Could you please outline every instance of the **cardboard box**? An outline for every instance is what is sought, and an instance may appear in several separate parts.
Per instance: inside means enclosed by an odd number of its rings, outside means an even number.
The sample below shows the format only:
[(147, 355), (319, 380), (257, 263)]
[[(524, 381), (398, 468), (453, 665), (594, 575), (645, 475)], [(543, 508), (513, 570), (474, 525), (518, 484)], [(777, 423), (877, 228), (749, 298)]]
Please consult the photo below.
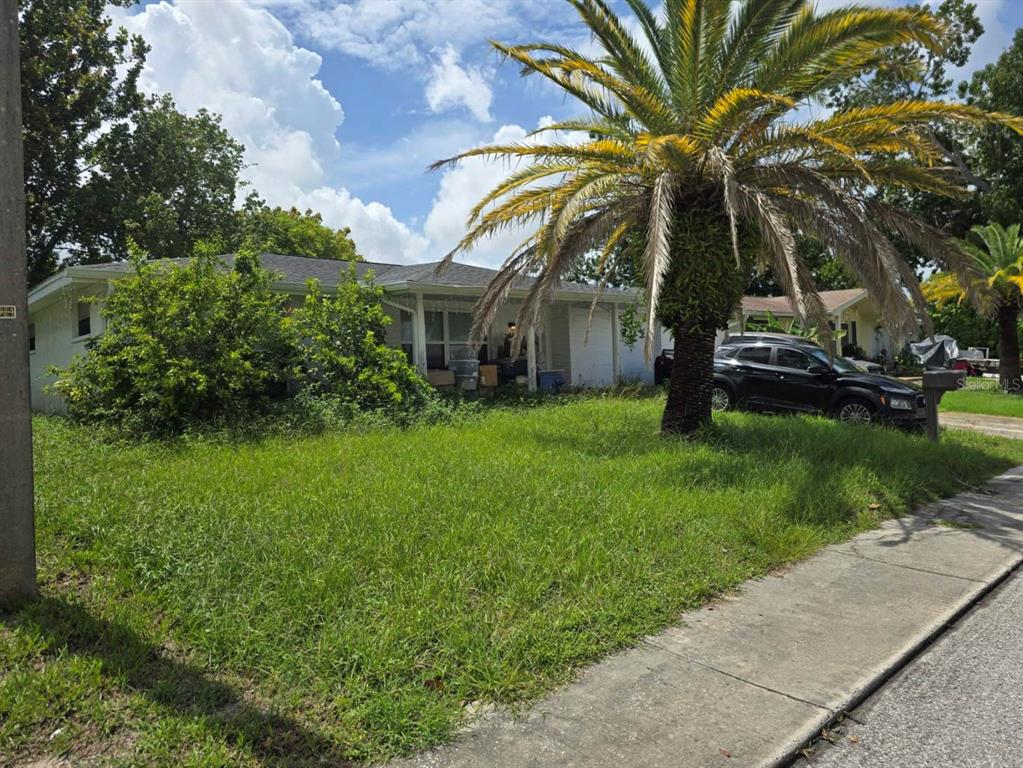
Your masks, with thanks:
[(450, 387), (455, 385), (455, 375), (453, 371), (442, 369), (430, 369), (427, 373), (427, 381), (432, 385), (436, 387)]
[(498, 384), (498, 365), (480, 365), (479, 368), (480, 386), (485, 387), (496, 387)]

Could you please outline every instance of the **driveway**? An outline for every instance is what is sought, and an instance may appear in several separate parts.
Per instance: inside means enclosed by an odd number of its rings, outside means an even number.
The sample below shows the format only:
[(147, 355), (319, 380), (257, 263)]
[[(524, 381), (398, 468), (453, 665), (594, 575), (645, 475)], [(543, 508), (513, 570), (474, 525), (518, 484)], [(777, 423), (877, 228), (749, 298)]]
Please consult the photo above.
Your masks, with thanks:
[(945, 411), (941, 411), (939, 415), (939, 423), (943, 426), (952, 428), (978, 431), (997, 436), (1019, 439), (1023, 439), (1023, 419), (999, 416)]

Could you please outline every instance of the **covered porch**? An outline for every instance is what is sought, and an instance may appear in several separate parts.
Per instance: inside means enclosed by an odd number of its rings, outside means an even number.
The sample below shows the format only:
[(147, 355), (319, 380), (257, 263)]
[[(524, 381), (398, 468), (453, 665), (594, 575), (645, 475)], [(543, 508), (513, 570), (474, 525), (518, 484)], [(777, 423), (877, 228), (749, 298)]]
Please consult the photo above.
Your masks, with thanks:
[(561, 386), (609, 386), (627, 379), (645, 379), (648, 368), (642, 361), (642, 343), (630, 349), (623, 342), (621, 336), (622, 300), (599, 301), (590, 318), (590, 302), (560, 298), (543, 309), (542, 321), (537, 327), (523, 329), (521, 348), (515, 349), (511, 337), (519, 330), (515, 324), (521, 301), (513, 297), (498, 311), (481, 345), (474, 347), (469, 344), (476, 295), (453, 292), (406, 291), (387, 294), (383, 305), (394, 320), (387, 330), (387, 344), (402, 349), (426, 379), (438, 386), (461, 386), (463, 372), (476, 368), (483, 389), (514, 382), (530, 391)]

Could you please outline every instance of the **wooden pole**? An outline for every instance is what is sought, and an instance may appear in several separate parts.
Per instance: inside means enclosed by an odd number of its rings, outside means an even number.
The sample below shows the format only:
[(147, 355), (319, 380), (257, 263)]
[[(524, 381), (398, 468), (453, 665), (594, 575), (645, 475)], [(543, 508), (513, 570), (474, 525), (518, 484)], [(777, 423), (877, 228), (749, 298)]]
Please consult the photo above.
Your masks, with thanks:
[(18, 0), (0, 0), (0, 362), (0, 530), (0, 604), (13, 604), (37, 596), (34, 527), (32, 449), (26, 279), (26, 245), (18, 16)]

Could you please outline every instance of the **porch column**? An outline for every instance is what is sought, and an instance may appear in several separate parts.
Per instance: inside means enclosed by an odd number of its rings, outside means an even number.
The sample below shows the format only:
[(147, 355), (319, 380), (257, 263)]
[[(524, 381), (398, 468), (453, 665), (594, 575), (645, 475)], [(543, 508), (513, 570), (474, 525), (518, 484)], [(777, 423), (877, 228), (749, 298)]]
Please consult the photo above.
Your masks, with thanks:
[(527, 372), (528, 384), (528, 391), (536, 391), (537, 387), (537, 370), (535, 329), (531, 324), (526, 331)]
[(612, 385), (617, 385), (621, 375), (620, 346), (619, 312), (617, 303), (612, 303), (611, 308), (611, 336), (612, 371), (613, 375)]
[(842, 349), (842, 340), (840, 337), (843, 314), (839, 313), (834, 316), (835, 330), (835, 354), (841, 357)]
[(425, 314), (422, 294), (415, 294), (415, 312), (413, 318), (414, 340), (414, 352), (413, 356), (414, 362), (423, 376), (426, 376), (427, 372), (426, 336), (425, 327)]

